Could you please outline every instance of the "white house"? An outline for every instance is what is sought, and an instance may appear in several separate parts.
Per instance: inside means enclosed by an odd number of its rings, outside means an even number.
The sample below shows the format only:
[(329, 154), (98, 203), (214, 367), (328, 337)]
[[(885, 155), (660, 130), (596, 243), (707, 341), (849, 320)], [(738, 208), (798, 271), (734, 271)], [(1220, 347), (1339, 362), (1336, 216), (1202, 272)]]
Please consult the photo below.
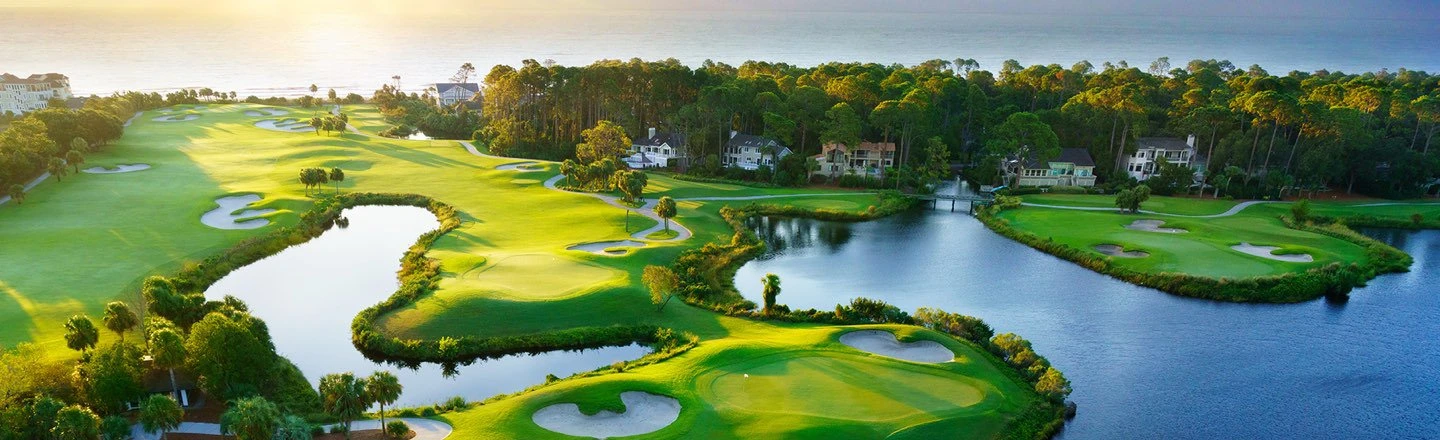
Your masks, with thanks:
[(1002, 170), (1006, 176), (1006, 180), (1017, 186), (1070, 186), (1093, 187), (1096, 182), (1093, 159), (1085, 148), (1063, 148), (1057, 158), (1046, 161), (1039, 161), (1032, 157), (1020, 158), (1010, 157), (1002, 165)]
[(757, 170), (761, 165), (774, 167), (778, 160), (792, 153), (790, 149), (780, 144), (775, 140), (760, 136), (741, 134), (732, 130), (731, 136), (725, 147), (722, 159), (725, 166), (736, 166), (748, 170)]
[(1163, 158), (1170, 163), (1189, 168), (1195, 167), (1198, 162), (1195, 144), (1197, 138), (1191, 134), (1187, 139), (1183, 140), (1179, 138), (1140, 138), (1137, 143), (1137, 151), (1126, 158), (1125, 169), (1129, 175), (1137, 180), (1143, 181), (1159, 172), (1158, 159)]
[(655, 127), (649, 129), (647, 138), (635, 140), (630, 149), (632, 155), (624, 160), (629, 167), (636, 168), (666, 167), (673, 164), (683, 166), (688, 157), (684, 134), (672, 132), (658, 133)]
[(7, 113), (20, 114), (45, 108), (51, 99), (70, 100), (72, 96), (68, 76), (56, 73), (34, 74), (26, 78), (22, 78), (5, 72), (0, 78), (0, 113)]
[(892, 142), (883, 143), (867, 142), (862, 142), (858, 145), (853, 147), (835, 143), (823, 145), (821, 153), (813, 157), (818, 163), (820, 173), (835, 176), (843, 174), (862, 174), (874, 177), (882, 174), (886, 168), (894, 166), (896, 144)]
[(475, 83), (435, 83), (437, 105), (444, 107), (449, 107), (462, 102), (468, 102), (476, 95), (480, 93), (479, 85)]

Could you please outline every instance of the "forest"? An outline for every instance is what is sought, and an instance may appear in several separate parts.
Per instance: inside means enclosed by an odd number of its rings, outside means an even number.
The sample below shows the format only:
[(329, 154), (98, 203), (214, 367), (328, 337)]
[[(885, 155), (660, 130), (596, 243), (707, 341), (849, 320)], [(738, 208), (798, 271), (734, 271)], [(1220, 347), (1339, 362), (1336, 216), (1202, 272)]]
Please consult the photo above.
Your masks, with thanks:
[(998, 183), (1000, 158), (1024, 150), (1042, 161), (1071, 146), (1089, 150), (1104, 184), (1115, 188), (1129, 184), (1116, 163), (1143, 137), (1197, 137), (1197, 151), (1206, 165), (1204, 178), (1232, 197), (1259, 198), (1302, 190), (1331, 190), (1394, 198), (1415, 197), (1433, 190), (1440, 163), (1430, 151), (1440, 118), (1440, 78), (1422, 71), (1348, 73), (1324, 71), (1272, 74), (1258, 65), (1242, 69), (1225, 60), (1193, 60), (1178, 68), (1162, 57), (1143, 69), (1120, 63), (1027, 66), (1008, 60), (995, 72), (984, 70), (973, 60), (932, 60), (913, 66), (834, 62), (810, 68), (751, 60), (738, 66), (708, 61), (694, 69), (676, 61), (608, 60), (577, 68), (527, 60), (518, 68), (496, 65), (484, 77), (482, 117), (457, 109), (439, 109), (428, 115), (418, 102), (429, 98), (381, 89), (374, 98), (389, 115), (430, 121), (452, 135), (476, 127), (474, 135), (498, 154), (547, 159), (573, 158), (583, 131), (607, 120), (619, 125), (634, 139), (652, 127), (686, 134), (691, 157), (701, 166), (720, 154), (731, 130), (775, 138), (803, 157), (815, 155), (826, 142), (895, 141), (904, 177), (924, 168), (932, 138), (947, 147), (950, 161), (964, 166), (967, 179), (977, 183)]

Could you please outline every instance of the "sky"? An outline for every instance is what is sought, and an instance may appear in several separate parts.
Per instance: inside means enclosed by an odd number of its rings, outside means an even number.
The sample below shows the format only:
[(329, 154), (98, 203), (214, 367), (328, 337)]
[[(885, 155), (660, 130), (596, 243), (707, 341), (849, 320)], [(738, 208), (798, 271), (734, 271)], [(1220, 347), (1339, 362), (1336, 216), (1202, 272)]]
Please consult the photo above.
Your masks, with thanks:
[(55, 0), (0, 0), (0, 7), (23, 7), (85, 9), (158, 9), (224, 13), (274, 11), (370, 11), (375, 14), (416, 13), (452, 14), (456, 11), (478, 11), (498, 9), (552, 9), (570, 11), (593, 9), (623, 10), (636, 9), (725, 10), (884, 12), (928, 12), (1089, 15), (1143, 15), (1386, 18), (1440, 20), (1440, 0), (1372, 0), (1350, 1), (1282, 0), (879, 0), (348, 0), (211, 0), (200, 2), (192, 0), (68, 0), (57, 6)]

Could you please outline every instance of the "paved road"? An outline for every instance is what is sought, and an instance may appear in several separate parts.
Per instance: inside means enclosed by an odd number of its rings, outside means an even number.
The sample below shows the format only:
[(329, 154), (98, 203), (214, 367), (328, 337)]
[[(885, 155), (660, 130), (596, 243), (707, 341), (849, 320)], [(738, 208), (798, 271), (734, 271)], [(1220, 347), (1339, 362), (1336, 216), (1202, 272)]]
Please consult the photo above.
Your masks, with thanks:
[[(1147, 210), (1140, 210), (1139, 213), (1176, 217), (1193, 218), (1216, 218), (1232, 216), (1251, 206), (1269, 203), (1291, 203), (1289, 202), (1263, 201), (1245, 201), (1237, 204), (1226, 211), (1218, 214), (1208, 215), (1190, 215), (1165, 213)], [(1098, 211), (1119, 212), (1121, 209), (1109, 207), (1088, 207), (1022, 203), (1022, 206), (1039, 207), (1044, 208), (1074, 210), (1089, 211)]]
[[(1216, 218), (1232, 216), (1251, 206), (1262, 204), (1289, 204), (1294, 202), (1284, 201), (1246, 201), (1237, 204), (1224, 212), (1210, 215), (1189, 215), (1157, 212), (1148, 210), (1140, 210), (1139, 212), (1145, 214), (1189, 218)], [(1119, 208), (1103, 207), (1089, 207), (1054, 205), (1030, 203), (1022, 203), (1022, 206), (1085, 211), (1100, 211), (1119, 212)], [(1440, 206), (1440, 203), (1418, 202), (1382, 202), (1376, 203), (1349, 205), (1353, 207), (1405, 206)]]

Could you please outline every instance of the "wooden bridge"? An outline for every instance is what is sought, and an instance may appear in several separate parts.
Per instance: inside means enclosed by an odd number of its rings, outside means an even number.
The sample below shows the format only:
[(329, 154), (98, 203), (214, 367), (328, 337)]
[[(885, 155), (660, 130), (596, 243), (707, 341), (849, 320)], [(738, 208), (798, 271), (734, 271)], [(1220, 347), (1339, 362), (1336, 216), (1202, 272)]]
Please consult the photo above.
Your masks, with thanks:
[(976, 205), (984, 206), (992, 203), (994, 199), (992, 193), (984, 193), (980, 194), (960, 195), (935, 194), (921, 195), (914, 196), (919, 200), (932, 202), (932, 208), (938, 209), (938, 203), (941, 201), (950, 201), (950, 211), (954, 212), (958, 203), (965, 202), (969, 205), (968, 211), (973, 213)]

